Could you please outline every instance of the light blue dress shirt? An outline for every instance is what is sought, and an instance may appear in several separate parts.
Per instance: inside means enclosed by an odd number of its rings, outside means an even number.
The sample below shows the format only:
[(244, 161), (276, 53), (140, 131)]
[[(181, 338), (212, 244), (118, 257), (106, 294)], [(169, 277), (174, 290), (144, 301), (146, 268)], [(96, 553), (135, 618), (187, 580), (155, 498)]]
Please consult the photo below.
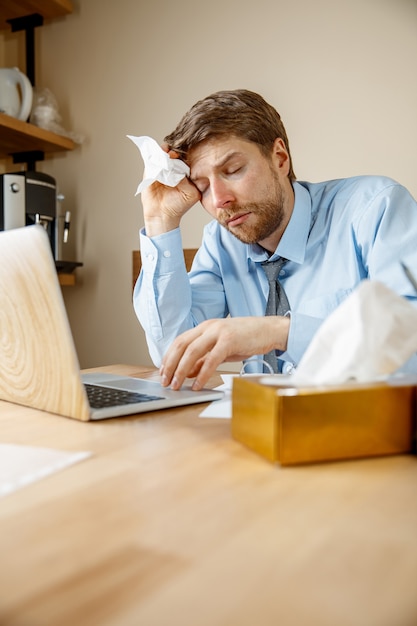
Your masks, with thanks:
[[(279, 276), (292, 309), (287, 351), (279, 355), (280, 370), (287, 373), (296, 367), (315, 333), (325, 318), (366, 278), (381, 281), (396, 292), (417, 304), (417, 296), (404, 273), (399, 261), (404, 260), (417, 276), (417, 203), (405, 188), (391, 179), (377, 176), (363, 176), (317, 183), (294, 182), (295, 202), (293, 213), (274, 255), (288, 259)], [(145, 331), (151, 357), (156, 366), (177, 335), (207, 319), (231, 316), (264, 316), (268, 291), (267, 279), (260, 264), (269, 257), (261, 246), (242, 243), (213, 220), (205, 228), (201, 247), (194, 260), (192, 271), (187, 275), (183, 258), (181, 234), (179, 229), (151, 238), (140, 232), (142, 270), (134, 290), (134, 309)], [(412, 358), (405, 369), (417, 373), (417, 359)], [(254, 362), (245, 371), (260, 371), (262, 364)]]

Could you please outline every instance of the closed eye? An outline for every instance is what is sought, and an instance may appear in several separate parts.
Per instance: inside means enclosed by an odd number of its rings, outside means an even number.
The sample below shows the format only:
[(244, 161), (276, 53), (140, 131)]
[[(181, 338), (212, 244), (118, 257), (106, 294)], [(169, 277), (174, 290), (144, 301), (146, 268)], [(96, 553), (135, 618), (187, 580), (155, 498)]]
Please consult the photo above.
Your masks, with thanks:
[(226, 175), (230, 175), (231, 176), (238, 173), (242, 170), (242, 166), (241, 166), (234, 168), (227, 171), (226, 170)]
[(202, 181), (200, 180), (192, 180), (193, 183), (200, 193), (201, 194), (203, 195), (208, 188), (208, 185)]

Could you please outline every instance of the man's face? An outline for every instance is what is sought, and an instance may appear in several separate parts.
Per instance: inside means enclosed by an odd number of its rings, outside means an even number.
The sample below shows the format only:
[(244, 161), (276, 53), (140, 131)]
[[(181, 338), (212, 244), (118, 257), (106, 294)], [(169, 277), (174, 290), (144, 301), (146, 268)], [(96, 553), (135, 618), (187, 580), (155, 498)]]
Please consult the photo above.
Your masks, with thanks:
[(244, 243), (259, 243), (269, 250), (274, 251), (288, 222), (293, 204), (293, 192), (288, 176), (289, 161), (288, 154), (282, 141), (276, 140), (270, 159), (264, 156), (256, 144), (234, 137), (210, 139), (198, 145), (190, 151), (188, 156), (191, 172), (190, 178), (201, 193), (201, 203), (208, 213), (230, 232)]

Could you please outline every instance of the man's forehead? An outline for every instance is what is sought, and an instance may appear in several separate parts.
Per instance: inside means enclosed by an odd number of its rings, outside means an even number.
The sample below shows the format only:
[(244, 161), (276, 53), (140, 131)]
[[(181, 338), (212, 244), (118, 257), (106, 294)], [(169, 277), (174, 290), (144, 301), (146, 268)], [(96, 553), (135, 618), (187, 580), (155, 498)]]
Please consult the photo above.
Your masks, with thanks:
[(241, 156), (243, 157), (260, 150), (254, 142), (232, 136), (226, 137), (214, 137), (199, 143), (189, 151), (187, 161), (191, 170), (191, 178), (195, 172), (196, 176), (200, 171), (209, 168), (220, 167), (233, 158)]

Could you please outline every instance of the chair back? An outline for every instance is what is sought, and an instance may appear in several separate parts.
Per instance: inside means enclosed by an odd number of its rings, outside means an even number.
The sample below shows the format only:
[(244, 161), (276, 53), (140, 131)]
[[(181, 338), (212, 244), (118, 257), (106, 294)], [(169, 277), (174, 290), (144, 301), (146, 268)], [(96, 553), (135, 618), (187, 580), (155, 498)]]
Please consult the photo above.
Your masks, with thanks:
[[(132, 250), (132, 290), (134, 287), (140, 272), (142, 264), (140, 250)], [(197, 252), (198, 248), (189, 248), (183, 250), (186, 267), (188, 272), (190, 271), (194, 257)]]

